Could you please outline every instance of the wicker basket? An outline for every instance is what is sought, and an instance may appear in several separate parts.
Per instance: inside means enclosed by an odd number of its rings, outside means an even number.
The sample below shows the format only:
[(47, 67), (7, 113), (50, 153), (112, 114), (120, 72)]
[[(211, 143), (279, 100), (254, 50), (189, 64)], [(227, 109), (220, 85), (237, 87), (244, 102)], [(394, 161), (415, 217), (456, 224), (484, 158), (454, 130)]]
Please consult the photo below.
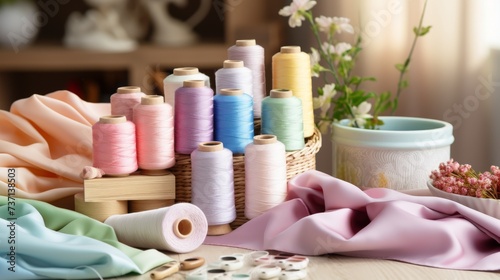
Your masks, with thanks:
[[(303, 150), (291, 152), (287, 152), (287, 180), (308, 170), (315, 169), (316, 167), (315, 157), (321, 146), (321, 133), (316, 129), (311, 137), (306, 138), (306, 144)], [(176, 154), (176, 165), (170, 171), (175, 175), (176, 185), (176, 202), (191, 202), (191, 164), (190, 155)], [(233, 156), (234, 188), (235, 186), (235, 203), (237, 215), (236, 220), (231, 225), (232, 228), (237, 228), (248, 220), (245, 216), (245, 179), (244, 156)], [(260, 124), (256, 122), (256, 135), (258, 135), (257, 131), (260, 130)]]

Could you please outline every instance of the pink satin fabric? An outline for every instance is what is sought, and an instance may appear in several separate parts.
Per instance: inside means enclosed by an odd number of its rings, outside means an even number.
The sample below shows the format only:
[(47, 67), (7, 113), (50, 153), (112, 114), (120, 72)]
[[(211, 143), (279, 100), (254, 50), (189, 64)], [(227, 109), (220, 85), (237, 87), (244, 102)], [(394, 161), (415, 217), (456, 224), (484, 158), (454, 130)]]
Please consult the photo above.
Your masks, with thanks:
[(8, 167), (16, 167), (16, 196), (40, 200), (49, 202), (70, 196), (82, 190), (83, 186), (83, 181), (80, 175), (84, 166), (92, 164), (92, 126), (101, 116), (110, 114), (110, 103), (91, 103), (83, 101), (76, 95), (67, 91), (59, 91), (44, 95), (33, 95), (28, 98), (19, 100), (13, 103), (9, 111), (0, 111), (0, 194), (7, 195), (7, 185)]
[(500, 269), (500, 220), (486, 215), (449, 200), (428, 196), (414, 196), (387, 189), (371, 189), (364, 191), (355, 186), (318, 171), (311, 170), (297, 176), (289, 181), (289, 191), (287, 201), (241, 226), (227, 235), (206, 237), (205, 244), (232, 246), (255, 250), (273, 250), (306, 255), (319, 255), (333, 253), (351, 256), (397, 260), (416, 264), (443, 268), (492, 271)]

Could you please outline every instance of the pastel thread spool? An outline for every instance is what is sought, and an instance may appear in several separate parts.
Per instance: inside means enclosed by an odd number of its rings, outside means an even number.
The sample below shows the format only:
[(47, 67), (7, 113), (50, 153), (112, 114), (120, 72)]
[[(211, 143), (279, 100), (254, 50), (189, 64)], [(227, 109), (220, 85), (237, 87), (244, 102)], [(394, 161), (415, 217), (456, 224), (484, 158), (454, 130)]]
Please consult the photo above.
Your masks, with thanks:
[(127, 121), (125, 116), (118, 116), (112, 115), (101, 117), (98, 122), (92, 126), (93, 167), (101, 169), (106, 176), (126, 176), (134, 172), (138, 169), (137, 159), (135, 126), (133, 122)]
[(143, 174), (150, 175), (163, 175), (169, 173), (165, 170), (175, 165), (174, 136), (174, 124), (172, 108), (169, 104), (164, 103), (164, 96), (156, 95), (142, 96), (141, 103), (134, 107), (134, 121), (136, 128), (138, 166)]
[(223, 89), (230, 88), (240, 89), (246, 94), (253, 96), (252, 83), (252, 71), (248, 68), (244, 66), (244, 62), (241, 60), (225, 60), (223, 63), (223, 68), (219, 69), (215, 72), (216, 88), (217, 93)]
[(252, 219), (260, 215), (273, 207), (278, 205), (285, 200), (287, 193), (287, 176), (286, 153), (284, 144), (278, 141), (276, 135), (258, 135), (254, 137), (253, 143), (249, 144), (245, 149), (245, 215), (248, 219)]
[(214, 93), (212, 89), (206, 86), (203, 80), (189, 80), (183, 82), (183, 87), (176, 90), (175, 95), (176, 110), (174, 111), (175, 117), (174, 127), (175, 135), (175, 152), (189, 155), (192, 151), (197, 149), (198, 144), (202, 142), (212, 141), (214, 136), (214, 112), (213, 103)]
[(207, 221), (203, 212), (195, 205), (188, 203), (178, 203), (171, 206), (157, 209), (119, 215), (114, 215), (105, 220), (105, 223), (111, 226), (115, 230), (118, 240), (130, 246), (140, 248), (151, 248), (179, 253), (185, 253), (193, 251), (200, 246), (205, 239), (207, 232)]
[(230, 150), (224, 147), (222, 142), (214, 141), (208, 142), (200, 143), (197, 149), (192, 152), (191, 157), (191, 162), (192, 172), (191, 181), (192, 193), (191, 202), (199, 207), (205, 214), (208, 224), (208, 235), (220, 235), (225, 234), (231, 231), (230, 223), (236, 219), (236, 210), (234, 198), (234, 185), (233, 156)]
[(125, 214), (128, 213), (128, 208), (127, 201), (119, 201), (93, 202), (86, 202), (84, 199), (84, 194), (85, 193), (81, 192), (74, 195), (74, 199), (75, 211), (97, 220), (103, 222), (109, 217), (113, 215)]
[(111, 115), (124, 115), (128, 121), (133, 121), (133, 108), (138, 104), (140, 104), (142, 97), (146, 95), (141, 91), (140, 87), (134, 86), (125, 86), (118, 88), (116, 93), (112, 94), (110, 98)]
[(233, 60), (241, 60), (244, 62), (244, 66), (250, 69), (252, 73), (252, 86), (254, 106), (254, 118), (261, 118), (261, 101), (266, 95), (266, 91), (265, 56), (265, 52), (263, 47), (256, 44), (256, 39), (248, 39), (246, 40), (237, 40), (235, 44), (228, 49), (228, 59)]
[(165, 103), (172, 105), (172, 110), (175, 111), (175, 91), (179, 88), (183, 86), (183, 82), (187, 80), (203, 80), (206, 87), (210, 87), (210, 78), (206, 74), (199, 72), (199, 69), (195, 67), (180, 67), (173, 69), (173, 73), (167, 76), (163, 81), (164, 87), (164, 91)]
[(253, 141), (254, 134), (253, 101), (249, 95), (243, 94), (242, 89), (222, 89), (214, 98), (214, 140), (217, 141), (223, 142), (225, 147), (232, 151), (235, 154), (243, 154), (246, 146)]
[(312, 82), (310, 66), (310, 58), (308, 54), (304, 52), (302, 52), (299, 46), (283, 46), (278, 54), (277, 52), (272, 58), (272, 65), (273, 89), (287, 89), (291, 90), (294, 96), (298, 97), (302, 101), (304, 137), (309, 137), (313, 135), (315, 126), (314, 119), (313, 105)]
[(303, 129), (301, 100), (293, 95), (291, 91), (286, 89), (273, 89), (268, 97), (265, 98), (262, 103), (262, 112), (261, 133), (275, 135), (279, 141), (283, 143), (285, 146), (286, 151), (293, 151), (303, 149), (305, 145)]

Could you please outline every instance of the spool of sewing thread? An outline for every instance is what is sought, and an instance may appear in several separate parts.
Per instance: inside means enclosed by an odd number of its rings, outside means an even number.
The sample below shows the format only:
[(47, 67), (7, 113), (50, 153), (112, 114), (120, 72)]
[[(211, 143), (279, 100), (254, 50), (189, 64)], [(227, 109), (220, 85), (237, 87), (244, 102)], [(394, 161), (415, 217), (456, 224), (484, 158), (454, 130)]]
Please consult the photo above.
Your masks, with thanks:
[(302, 52), (299, 46), (283, 46), (278, 54), (277, 52), (272, 58), (272, 66), (273, 88), (288, 89), (292, 91), (293, 95), (301, 99), (302, 103), (303, 117), (303, 123), (304, 137), (309, 137), (313, 135), (315, 126), (314, 119), (313, 105), (312, 82), (310, 68), (310, 58), (308, 54), (304, 52)]
[(127, 201), (117, 201), (95, 202), (86, 202), (84, 199), (84, 194), (85, 193), (81, 192), (74, 195), (75, 211), (97, 220), (103, 222), (109, 217), (113, 215), (125, 214), (128, 213), (128, 208)]
[(291, 91), (286, 89), (273, 89), (268, 97), (265, 98), (262, 103), (262, 112), (261, 133), (275, 135), (279, 141), (283, 143), (285, 146), (286, 151), (293, 151), (303, 149), (305, 145), (303, 129), (301, 100), (293, 95)]
[(249, 39), (247, 40), (237, 40), (235, 44), (228, 48), (228, 59), (233, 60), (241, 60), (244, 62), (244, 66), (250, 69), (252, 73), (252, 82), (254, 117), (259, 119), (261, 116), (261, 101), (266, 95), (266, 86), (265, 63), (265, 53), (264, 48), (256, 44), (256, 39)]
[(173, 69), (173, 73), (169, 75), (165, 78), (163, 82), (164, 86), (164, 90), (165, 102), (171, 105), (173, 110), (175, 111), (175, 91), (179, 88), (183, 86), (183, 82), (187, 80), (204, 80), (205, 86), (210, 87), (210, 80), (208, 76), (203, 73), (199, 72), (199, 69), (195, 67), (180, 67)]
[(175, 123), (174, 127), (175, 135), (175, 151), (180, 154), (191, 154), (192, 151), (197, 149), (198, 144), (202, 142), (212, 141), (214, 136), (213, 103), (214, 93), (212, 89), (206, 86), (204, 80), (189, 80), (184, 82), (182, 87), (176, 90), (175, 95), (176, 110), (174, 111), (175, 117)]
[(133, 122), (127, 121), (125, 116), (118, 116), (112, 115), (101, 117), (98, 122), (92, 126), (92, 131), (93, 141), (92, 145), (93, 149), (93, 166), (102, 170), (106, 176), (125, 176), (138, 170), (136, 147), (136, 139), (135, 126)]
[(118, 88), (116, 93), (112, 94), (110, 98), (111, 114), (114, 115), (124, 115), (128, 121), (133, 121), (133, 108), (138, 104), (140, 104), (142, 97), (146, 95), (141, 91), (140, 87), (134, 86), (126, 86)]
[(254, 137), (253, 143), (249, 144), (245, 149), (245, 215), (248, 219), (252, 219), (256, 217), (284, 201), (287, 193), (287, 182), (286, 153), (284, 144), (278, 141), (276, 135), (258, 135)]
[(241, 60), (225, 60), (223, 63), (223, 68), (219, 69), (215, 72), (216, 88), (217, 93), (223, 89), (230, 88), (235, 88), (240, 89), (246, 94), (253, 96), (252, 83), (252, 71), (248, 68), (244, 66), (244, 62)]
[(167, 174), (166, 169), (175, 165), (174, 138), (174, 125), (172, 107), (164, 102), (163, 96), (156, 95), (142, 96), (141, 103), (136, 106), (133, 111), (134, 115), (134, 121), (136, 128), (137, 152), (138, 166), (143, 174), (150, 175), (162, 175)]
[(213, 141), (209, 142), (200, 143), (197, 149), (192, 152), (191, 157), (191, 162), (192, 172), (191, 179), (192, 195), (191, 202), (199, 207), (205, 214), (208, 224), (208, 235), (219, 235), (227, 233), (231, 231), (229, 224), (236, 219), (236, 211), (234, 197), (234, 184), (233, 161), (233, 156), (231, 151), (223, 146), (223, 142)]
[(214, 98), (214, 140), (217, 141), (223, 142), (225, 147), (232, 151), (235, 154), (243, 154), (246, 146), (253, 141), (254, 134), (253, 107), (253, 102), (251, 96), (244, 94), (241, 89), (222, 89)]
[(130, 246), (140, 248), (151, 248), (179, 253), (185, 253), (193, 251), (201, 245), (207, 234), (207, 221), (203, 212), (195, 205), (188, 203), (178, 203), (171, 206), (157, 209), (120, 215), (114, 215), (105, 220), (105, 223), (111, 226), (115, 231), (119, 241)]

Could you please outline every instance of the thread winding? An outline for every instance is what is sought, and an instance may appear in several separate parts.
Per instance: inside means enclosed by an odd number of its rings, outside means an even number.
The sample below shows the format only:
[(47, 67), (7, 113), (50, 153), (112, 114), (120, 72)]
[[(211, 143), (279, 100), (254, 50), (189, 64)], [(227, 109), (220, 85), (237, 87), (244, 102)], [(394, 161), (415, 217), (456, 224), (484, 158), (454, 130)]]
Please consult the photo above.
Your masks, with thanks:
[(164, 86), (164, 93), (165, 103), (172, 105), (172, 110), (175, 111), (175, 91), (179, 88), (183, 86), (183, 82), (187, 80), (204, 80), (205, 86), (210, 87), (210, 80), (208, 76), (203, 73), (199, 72), (199, 69), (195, 67), (180, 67), (173, 69), (173, 73), (169, 75), (165, 78), (163, 82)]
[(281, 203), (285, 200), (287, 192), (287, 182), (286, 153), (284, 144), (278, 141), (276, 136), (272, 135), (256, 135), (252, 144), (247, 145), (245, 152), (245, 215), (248, 219), (252, 219), (260, 215), (275, 206)]
[(175, 95), (176, 110), (174, 111), (175, 119), (174, 125), (175, 137), (175, 152), (182, 154), (189, 154), (196, 149), (199, 143), (213, 140), (214, 132), (214, 122), (213, 103), (214, 93), (212, 89), (206, 86), (203, 80), (188, 80), (183, 83), (183, 87), (176, 90)]
[(262, 103), (262, 115), (261, 130), (262, 134), (268, 134), (275, 135), (279, 141), (283, 143), (285, 146), (286, 151), (292, 151), (304, 149), (305, 144), (302, 117), (302, 104), (300, 99), (292, 95), (291, 90), (281, 89), (273, 89), (268, 97), (265, 98)]
[(244, 66), (244, 62), (241, 60), (225, 60), (223, 64), (223, 68), (219, 69), (215, 72), (216, 88), (217, 93), (223, 89), (230, 88), (240, 89), (246, 94), (253, 96), (252, 81), (252, 71), (248, 68)]
[(229, 224), (236, 219), (236, 210), (234, 198), (234, 187), (233, 156), (231, 151), (223, 146), (221, 142), (214, 141), (208, 142), (200, 143), (197, 149), (191, 153), (191, 159), (192, 175), (191, 179), (192, 195), (191, 202), (199, 207), (205, 214), (209, 226)]
[(175, 165), (174, 138), (174, 125), (172, 109), (170, 105), (164, 102), (163, 96), (155, 95), (142, 97), (141, 103), (135, 106), (133, 111), (134, 115), (134, 122), (136, 126), (137, 156), (139, 169), (147, 170), (158, 170), (170, 168)]
[(266, 86), (265, 63), (265, 52), (263, 47), (256, 44), (256, 39), (250, 39), (248, 40), (237, 40), (235, 44), (227, 49), (228, 59), (233, 60), (241, 60), (244, 62), (244, 66), (250, 69), (252, 73), (253, 109), (255, 118), (261, 118), (261, 101), (266, 95)]
[(214, 140), (219, 141), (224, 143), (224, 146), (236, 154), (243, 154), (246, 146), (253, 141), (254, 133), (253, 108), (253, 102), (251, 96), (244, 94), (241, 89), (221, 89), (220, 93), (216, 94), (214, 98)]
[(315, 126), (314, 119), (313, 105), (312, 82), (310, 66), (310, 59), (309, 54), (302, 52), (299, 46), (283, 46), (278, 54), (277, 52), (272, 58), (272, 65), (273, 89), (288, 89), (292, 91), (293, 95), (301, 99), (302, 103), (302, 110), (304, 137), (309, 137), (313, 135)]
[(102, 116), (99, 121), (92, 126), (93, 148), (93, 166), (102, 170), (106, 175), (113, 176), (118, 176), (127, 175), (134, 172), (138, 169), (136, 147), (135, 125), (132, 121), (127, 121), (125, 116)]
[(140, 87), (132, 86), (125, 86), (118, 88), (116, 93), (112, 94), (110, 98), (111, 115), (124, 115), (128, 121), (133, 121), (133, 108), (138, 104), (140, 104), (142, 97), (146, 95), (141, 91)]
[(205, 238), (208, 230), (207, 221), (203, 212), (195, 205), (188, 203), (178, 203), (168, 207), (120, 215), (113, 215), (106, 219), (105, 223), (111, 226), (115, 230), (118, 240), (123, 243), (133, 247), (144, 248), (152, 248), (179, 253), (185, 253), (193, 251), (201, 245)]

